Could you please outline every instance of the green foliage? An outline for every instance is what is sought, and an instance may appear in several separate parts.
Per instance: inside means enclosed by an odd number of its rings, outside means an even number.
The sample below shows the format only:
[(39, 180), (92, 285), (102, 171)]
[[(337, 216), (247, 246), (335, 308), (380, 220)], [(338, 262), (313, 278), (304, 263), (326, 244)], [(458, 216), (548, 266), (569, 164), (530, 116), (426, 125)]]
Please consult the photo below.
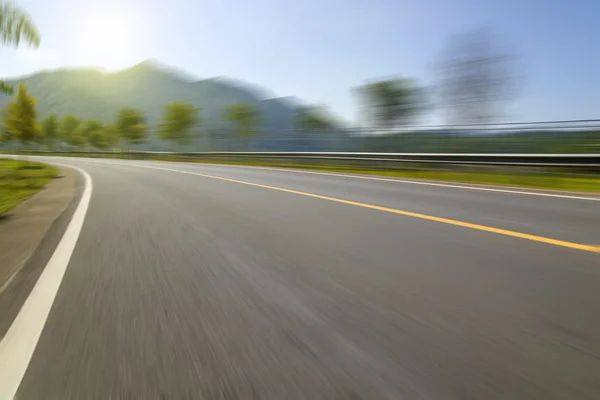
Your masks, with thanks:
[(201, 121), (200, 113), (200, 109), (195, 107), (190, 102), (174, 102), (164, 106), (164, 109), (161, 123), (160, 123), (158, 132), (160, 139), (175, 142), (182, 145), (190, 144), (192, 131)]
[[(218, 132), (223, 126), (222, 111), (228, 104), (239, 103), (248, 103), (260, 111), (260, 128), (272, 132), (283, 132), (293, 128), (293, 116), (297, 106), (296, 102), (284, 98), (264, 99), (264, 91), (235, 84), (224, 78), (207, 79), (196, 81), (160, 65), (146, 63), (146, 66), (140, 65), (117, 72), (108, 72), (91, 68), (72, 68), (38, 72), (22, 78), (31, 93), (35, 94), (39, 116), (43, 118), (52, 112), (60, 116), (71, 114), (83, 119), (96, 118), (113, 123), (116, 114), (123, 108), (132, 106), (144, 114), (146, 123), (151, 130), (158, 131), (163, 112), (163, 106), (175, 100), (186, 100), (201, 109), (201, 126), (203, 131)], [(166, 147), (168, 143), (159, 139), (158, 135), (149, 135), (144, 147), (153, 150)], [(7, 97), (0, 93), (0, 104)], [(16, 81), (7, 79), (8, 83), (16, 85)]]
[(141, 112), (132, 108), (125, 108), (120, 110), (115, 121), (115, 127), (118, 133), (130, 144), (139, 144), (143, 143), (147, 135), (148, 129), (145, 123), (145, 120)]
[(120, 137), (118, 133), (118, 132), (113, 125), (105, 125), (103, 129), (103, 133), (105, 144), (106, 142), (106, 148), (112, 148), (116, 147), (119, 143), (120, 141)]
[(87, 141), (85, 136), (85, 132), (84, 125), (80, 124), (71, 137), (69, 143), (71, 145), (79, 148), (85, 145)]
[(540, 131), (528, 130), (520, 132), (513, 132), (488, 134), (475, 130), (455, 134), (447, 131), (437, 132), (422, 131), (397, 133), (399, 134), (364, 136), (351, 151), (380, 152), (435, 153), (595, 153), (593, 143), (600, 143), (600, 131), (563, 130), (559, 131)]
[(104, 130), (93, 130), (89, 135), (88, 140), (91, 145), (96, 148), (102, 150), (106, 149), (108, 146), (107, 140), (106, 139)]
[(295, 123), (297, 127), (301, 130), (309, 132), (320, 132), (325, 131), (331, 128), (332, 124), (327, 116), (321, 110), (316, 107), (309, 107), (302, 109), (298, 110), (295, 117)]
[(6, 105), (4, 109), (3, 134), (3, 141), (18, 140), (22, 145), (36, 141), (40, 133), (40, 127), (37, 118), (36, 103), (35, 98), (29, 95), (27, 89), (24, 84), (19, 84), (17, 92), (13, 100)]
[(223, 112), (223, 120), (232, 123), (235, 127), (234, 129), (235, 133), (241, 136), (247, 136), (256, 133), (258, 130), (258, 122), (259, 124), (258, 112), (251, 104), (243, 103), (235, 103), (227, 106)]
[[(30, 18), (27, 12), (21, 8), (9, 2), (0, 4), (0, 39), (4, 45), (13, 45), (16, 47), (24, 40), (31, 46), (38, 47), (40, 42), (40, 38), (36, 28)], [(12, 94), (13, 88), (4, 81), (0, 81), (0, 91), (8, 94)]]
[(104, 123), (101, 121), (97, 119), (89, 119), (85, 121), (83, 125), (86, 136), (90, 133), (94, 131), (101, 130), (104, 128)]
[(75, 116), (71, 115), (65, 115), (60, 123), (59, 132), (60, 138), (72, 146), (79, 146), (83, 143), (83, 139), (81, 136), (81, 132), (80, 128), (81, 122), (79, 118)]
[(85, 140), (92, 146), (98, 149), (105, 149), (107, 146), (104, 133), (104, 124), (102, 121), (95, 119), (88, 119), (82, 126), (82, 132)]
[(52, 148), (54, 143), (57, 140), (59, 132), (59, 123), (56, 114), (49, 114), (42, 122), (42, 127), (41, 131), (42, 135), (46, 142)]
[(6, 94), (11, 95), (13, 92), (13, 87), (9, 84), (4, 81), (0, 81), (0, 92)]
[(424, 97), (422, 88), (418, 87), (412, 79), (396, 79), (392, 80), (382, 80), (369, 83), (359, 88), (359, 92), (365, 104), (364, 105), (368, 113), (373, 119), (376, 125), (382, 128), (392, 128), (398, 125), (405, 125), (409, 122), (423, 110)]

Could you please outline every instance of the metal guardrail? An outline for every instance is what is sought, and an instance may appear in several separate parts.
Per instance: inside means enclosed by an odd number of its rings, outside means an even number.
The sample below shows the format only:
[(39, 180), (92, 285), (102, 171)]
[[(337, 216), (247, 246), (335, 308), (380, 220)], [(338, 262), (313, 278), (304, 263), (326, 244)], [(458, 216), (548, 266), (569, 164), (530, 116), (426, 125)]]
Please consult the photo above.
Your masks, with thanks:
[(106, 157), (123, 156), (143, 158), (161, 157), (176, 157), (190, 159), (205, 159), (209, 160), (222, 159), (236, 160), (251, 159), (274, 159), (281, 161), (315, 160), (346, 161), (368, 163), (413, 163), (463, 165), (518, 166), (541, 167), (566, 167), (589, 168), (600, 168), (600, 154), (459, 154), (437, 153), (375, 153), (353, 152), (181, 152), (137, 151), (111, 152), (104, 151), (56, 152), (34, 151), (26, 151), (27, 154), (48, 155), (48, 154), (59, 155), (89, 157)]

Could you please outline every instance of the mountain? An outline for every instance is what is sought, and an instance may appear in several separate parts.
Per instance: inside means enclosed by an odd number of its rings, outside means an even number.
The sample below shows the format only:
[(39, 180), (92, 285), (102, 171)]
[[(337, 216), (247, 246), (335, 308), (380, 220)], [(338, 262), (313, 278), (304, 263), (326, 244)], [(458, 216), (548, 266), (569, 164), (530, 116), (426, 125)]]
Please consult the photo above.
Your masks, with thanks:
[[(264, 89), (248, 85), (229, 78), (220, 77), (200, 80), (155, 61), (146, 61), (125, 70), (109, 73), (93, 68), (67, 68), (50, 71), (45, 71), (16, 79), (7, 79), (11, 83), (25, 82), (30, 92), (37, 98), (38, 111), (41, 118), (50, 113), (60, 115), (72, 114), (84, 119), (95, 117), (110, 123), (120, 108), (133, 107), (142, 111), (146, 116), (150, 126), (156, 126), (162, 113), (162, 107), (169, 102), (178, 101), (188, 101), (201, 108), (203, 120), (202, 128), (207, 131), (218, 131), (224, 127), (221, 120), (222, 110), (230, 103), (250, 103), (260, 111), (262, 128), (268, 137), (282, 134), (293, 129), (293, 118), (298, 108), (305, 106), (301, 101), (290, 97), (280, 98), (271, 98)], [(0, 94), (0, 101), (4, 102), (7, 97)]]

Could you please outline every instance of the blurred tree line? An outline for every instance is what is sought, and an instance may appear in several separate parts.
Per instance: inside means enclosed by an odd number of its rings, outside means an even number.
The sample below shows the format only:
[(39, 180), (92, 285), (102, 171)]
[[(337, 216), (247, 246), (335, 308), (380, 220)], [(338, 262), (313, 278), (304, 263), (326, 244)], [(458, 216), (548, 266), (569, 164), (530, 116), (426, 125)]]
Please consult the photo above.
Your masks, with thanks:
[(369, 136), (364, 136), (353, 140), (347, 151), (386, 152), (417, 153), (556, 153), (585, 153), (592, 154), (600, 152), (600, 128), (585, 130), (533, 130), (495, 133), (491, 134), (470, 133), (428, 132), (405, 132), (400, 134)]
[(429, 87), (419, 85), (415, 79), (399, 77), (384, 78), (368, 82), (355, 90), (358, 95), (366, 125), (381, 133), (389, 133), (416, 123), (422, 115), (436, 109), (441, 111), (447, 124), (474, 124), (489, 123), (503, 116), (506, 103), (517, 93), (516, 84), (515, 56), (497, 38), (490, 30), (481, 29), (453, 37), (435, 62), (435, 83)]
[[(11, 101), (7, 103), (3, 110), (1, 143), (18, 143), (21, 149), (30, 148), (67, 151), (72, 150), (103, 150), (130, 149), (134, 146), (144, 143), (152, 133), (159, 139), (180, 146), (188, 145), (197, 137), (202, 134), (199, 128), (202, 123), (201, 109), (185, 101), (173, 102), (164, 106), (161, 120), (155, 131), (151, 131), (142, 112), (133, 108), (125, 108), (119, 111), (111, 123), (107, 123), (98, 119), (82, 120), (74, 115), (57, 116), (53, 113), (38, 121), (35, 98), (29, 94), (25, 85), (20, 83)], [(251, 104), (237, 103), (229, 105), (222, 110), (222, 118), (241, 143), (247, 138), (260, 132), (259, 126), (260, 114)], [(298, 130), (313, 132), (328, 129), (332, 124), (328, 116), (318, 107), (308, 107), (298, 111), (295, 120)]]

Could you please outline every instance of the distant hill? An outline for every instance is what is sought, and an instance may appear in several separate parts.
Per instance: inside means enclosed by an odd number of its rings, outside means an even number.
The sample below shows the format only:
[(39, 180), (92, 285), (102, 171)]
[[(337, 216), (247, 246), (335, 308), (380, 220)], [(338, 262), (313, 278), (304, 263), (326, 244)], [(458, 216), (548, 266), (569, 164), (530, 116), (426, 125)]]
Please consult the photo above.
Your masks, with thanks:
[[(69, 68), (40, 72), (29, 76), (7, 80), (12, 83), (24, 82), (32, 94), (37, 98), (40, 118), (52, 112), (60, 115), (72, 114), (82, 118), (98, 118), (108, 122), (112, 121), (118, 110), (124, 107), (133, 107), (142, 111), (146, 116), (150, 125), (155, 126), (161, 115), (163, 105), (173, 101), (188, 101), (201, 108), (203, 120), (202, 129), (207, 130), (218, 130), (223, 127), (221, 119), (223, 107), (233, 103), (250, 103), (257, 107), (261, 116), (262, 129), (269, 135), (293, 129), (293, 117), (299, 107), (303, 107), (301, 102), (290, 97), (280, 98), (270, 98), (263, 89), (240, 83), (228, 78), (212, 78), (199, 80), (154, 61), (145, 61), (128, 69), (110, 73), (95, 68)], [(0, 101), (4, 102), (7, 97), (0, 94)]]

